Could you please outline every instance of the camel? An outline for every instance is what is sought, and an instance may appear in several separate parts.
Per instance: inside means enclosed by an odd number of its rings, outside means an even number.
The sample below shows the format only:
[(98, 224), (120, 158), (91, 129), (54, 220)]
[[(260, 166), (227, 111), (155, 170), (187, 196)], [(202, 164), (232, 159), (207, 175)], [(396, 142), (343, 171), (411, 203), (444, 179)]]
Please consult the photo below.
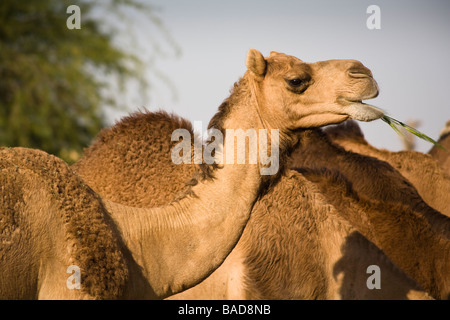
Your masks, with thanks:
[[(313, 170), (302, 170), (303, 176), (314, 183), (323, 193), (326, 198), (338, 209), (340, 214), (347, 220), (362, 234), (390, 257), (393, 262), (413, 278), (435, 298), (440, 299), (450, 299), (450, 239), (431, 229), (427, 220), (417, 212), (401, 203), (389, 203), (366, 199), (364, 196), (358, 195), (352, 190), (350, 183), (340, 175), (327, 170), (318, 172)], [(446, 229), (450, 228), (450, 222), (446, 220)], [(360, 206), (355, 206), (355, 203), (360, 203)]]
[(328, 127), (324, 129), (329, 138), (335, 143), (341, 146), (346, 150), (377, 158), (390, 164), (393, 168), (397, 170), (416, 188), (419, 194), (425, 202), (436, 210), (447, 216), (450, 216), (449, 196), (450, 192), (450, 178), (430, 155), (414, 151), (406, 151), (392, 152), (388, 150), (375, 148), (367, 142), (360, 128), (356, 122), (350, 120), (338, 125)]
[(428, 153), (431, 157), (435, 159), (445, 172), (450, 176), (450, 120), (447, 121), (445, 127), (441, 131), (438, 143), (445, 148), (445, 150), (437, 146), (433, 146)]
[[(277, 299), (403, 299), (407, 298), (422, 299), (430, 298), (419, 286), (395, 266), (385, 255), (338, 215), (333, 207), (328, 204), (315, 186), (296, 171), (290, 169), (255, 205), (248, 223), (239, 242), (225, 261), (213, 274), (200, 284), (168, 299), (242, 299), (246, 298)], [(159, 196), (163, 198), (169, 196), (173, 187), (160, 181), (157, 169), (161, 166), (153, 158), (163, 162), (161, 168), (171, 164), (168, 145), (172, 131), (181, 123), (192, 132), (192, 128), (178, 117), (164, 113), (138, 112), (118, 122), (115, 126), (102, 131), (97, 139), (73, 167), (97, 191), (103, 190), (103, 197), (116, 197), (116, 201), (138, 203), (146, 207), (152, 198), (139, 187), (132, 191), (125, 187), (143, 179), (134, 172), (139, 172), (159, 187)], [(342, 162), (342, 153), (347, 153), (341, 148), (328, 146), (325, 134), (306, 129), (300, 133), (300, 149), (313, 143), (318, 138), (317, 147), (318, 151), (322, 148), (326, 156)], [(369, 290), (366, 285), (367, 274), (365, 268), (376, 263), (383, 271), (383, 290)], [(113, 174), (106, 180), (97, 178), (100, 167), (105, 172), (113, 172), (112, 167), (121, 168), (117, 175), (126, 180), (119, 184)], [(180, 168), (177, 186), (191, 177), (184, 168)], [(131, 156), (116, 157), (121, 152), (118, 143), (133, 146), (126, 150)], [(397, 180), (396, 172), (386, 164), (386, 179)], [(404, 195), (406, 204), (415, 194), (410, 191), (398, 191), (399, 200)], [(356, 154), (357, 159), (353, 159), (356, 163), (363, 158), (383, 163), (378, 160)], [(132, 157), (138, 150), (150, 150), (141, 157)], [(166, 124), (172, 121), (173, 125), (160, 126), (159, 121)], [(135, 141), (136, 137), (145, 137), (145, 140)], [(408, 183), (402, 189), (412, 188)], [(174, 173), (170, 171), (172, 179)]]
[[(65, 163), (43, 152), (21, 148), (1, 149), (2, 209), (0, 213), (2, 237), (0, 252), (0, 297), (5, 298), (163, 298), (191, 287), (203, 280), (221, 264), (236, 244), (248, 220), (255, 201), (284, 171), (287, 156), (296, 143), (296, 131), (341, 122), (350, 118), (369, 122), (384, 115), (379, 109), (361, 102), (378, 95), (378, 87), (369, 70), (356, 60), (335, 60), (307, 63), (285, 54), (273, 54), (265, 59), (258, 50), (251, 49), (247, 56), (247, 70), (209, 124), (224, 134), (224, 140), (215, 151), (214, 158), (226, 155), (228, 160), (218, 165), (203, 166), (203, 170), (195, 176), (188, 191), (169, 204), (155, 208), (138, 208), (112, 202), (95, 195)], [(268, 164), (259, 162), (243, 165), (232, 162), (246, 150), (227, 149), (227, 132), (240, 129), (264, 129), (279, 132), (279, 143), (271, 143), (279, 154), (279, 171), (262, 178), (260, 170)], [(103, 236), (97, 229), (96, 219), (101, 221), (107, 234), (116, 241), (123, 260), (112, 256), (102, 258), (103, 245), (97, 246), (95, 239)], [(81, 289), (77, 291), (66, 286), (67, 266), (78, 265), (81, 273)], [(93, 256), (109, 266), (103, 267), (96, 273), (89, 268)], [(85, 206), (92, 206), (96, 220), (82, 214)], [(110, 278), (118, 284), (109, 290)], [(117, 272), (109, 270), (123, 270), (116, 279)], [(258, 144), (260, 149), (268, 146)]]
[(435, 231), (444, 235), (450, 239), (450, 229), (447, 224), (448, 218), (430, 206), (423, 200), (414, 186), (387, 162), (371, 157), (345, 150), (344, 148), (334, 143), (324, 131), (320, 129), (311, 129), (302, 132), (301, 142), (292, 154), (289, 166), (295, 168), (305, 168), (317, 169), (324, 168), (337, 171), (344, 175), (352, 184), (353, 190), (358, 194), (384, 203), (387, 202), (402, 203), (413, 208), (423, 216), (430, 224)]
[[(273, 279), (267, 273), (265, 281), (257, 280), (262, 277), (253, 277), (253, 281), (249, 281), (249, 273), (245, 274), (247, 285), (244, 291), (242, 269), (253, 267), (263, 273), (264, 266), (270, 264), (270, 260), (263, 263), (261, 258), (256, 263), (244, 265), (244, 261), (258, 260), (250, 258), (259, 248), (273, 247), (275, 234), (282, 234), (287, 226), (303, 224), (319, 224), (324, 231), (319, 238), (325, 238), (332, 231), (334, 244), (340, 238), (340, 245), (336, 245), (333, 251), (329, 249), (322, 255), (335, 258), (344, 247), (347, 254), (338, 261), (346, 261), (355, 259), (376, 261), (381, 264), (388, 283), (394, 283), (395, 290), (386, 290), (377, 295), (365, 288), (365, 293), (360, 294), (359, 298), (366, 297), (398, 298), (405, 295), (410, 290), (414, 290), (414, 283), (393, 266), (389, 260), (375, 247), (339, 219), (336, 214), (329, 218), (330, 206), (320, 205), (308, 216), (285, 214), (297, 208), (294, 212), (309, 212), (317, 201), (308, 201), (292, 196), (276, 201), (271, 199), (280, 195), (292, 194), (292, 190), (303, 190), (299, 193), (310, 195), (310, 199), (320, 198), (320, 195), (314, 194), (314, 186), (304, 187), (308, 182), (293, 171), (288, 178), (284, 175), (276, 185), (274, 191), (270, 190), (256, 203), (250, 220), (239, 243), (220, 268), (201, 284), (172, 298), (241, 298), (251, 296), (261, 298), (333, 298), (339, 296), (356, 298), (355, 293), (347, 289), (357, 282), (365, 285), (364, 281), (349, 279), (353, 276), (361, 278), (367, 274), (360, 272), (349, 272), (346, 263), (330, 263), (326, 265), (338, 265), (335, 269), (328, 271), (328, 283), (336, 282), (335, 273), (346, 265), (346, 283), (347, 288), (329, 285), (324, 290), (317, 290), (317, 283), (313, 282), (305, 284), (303, 274), (280, 272), (283, 268), (276, 269), (276, 274), (287, 276), (283, 287), (278, 279)], [(127, 191), (121, 185), (110, 181), (105, 184), (104, 179), (95, 179), (99, 168), (104, 168), (104, 172), (110, 172), (113, 157), (115, 166), (123, 171), (119, 174), (124, 178), (129, 177), (128, 181), (124, 181), (125, 185), (132, 184), (134, 172), (149, 171), (143, 175), (154, 174), (158, 166), (151, 158), (164, 159), (160, 154), (154, 154), (155, 150), (147, 153), (147, 159), (136, 161), (130, 161), (123, 157), (119, 159), (111, 155), (117, 152), (116, 142), (134, 146), (127, 151), (132, 155), (138, 150), (149, 148), (160, 151), (158, 144), (166, 145), (173, 129), (180, 123), (179, 119), (171, 120), (171, 116), (163, 113), (157, 113), (161, 117), (165, 114), (165, 119), (156, 119), (152, 113), (137, 113), (123, 120), (110, 129), (105, 130), (99, 135), (111, 137), (106, 141), (102, 137), (88, 149), (81, 161), (74, 166), (77, 171), (99, 191), (106, 185), (115, 187), (106, 191), (112, 198)], [(306, 250), (298, 251), (294, 248), (306, 248), (301, 239), (311, 238), (318, 242), (314, 237), (315, 233), (308, 228), (295, 228), (296, 233), (307, 233), (298, 237), (287, 237), (276, 242), (276, 248), (283, 248), (285, 243), (295, 243), (284, 256), (290, 261), (297, 261), (296, 267), (284, 266), (285, 269), (301, 270), (306, 266), (311, 270), (321, 270), (323, 262), (312, 259), (304, 259)], [(424, 206), (415, 198), (420, 198), (407, 181), (401, 181), (397, 184), (402, 190), (398, 191), (397, 200)], [(267, 233), (267, 229), (273, 228), (272, 235), (266, 243), (251, 250), (244, 249), (257, 241), (261, 245), (260, 232), (256, 232), (252, 237), (250, 230), (261, 228)], [(327, 139), (322, 133), (318, 138), (317, 148), (327, 154), (326, 156), (339, 158), (339, 147), (322, 146), (320, 139)], [(147, 194), (137, 190), (130, 195), (124, 195), (120, 201), (125, 201), (134, 196), (133, 202), (139, 201), (145, 206), (149, 203)], [(390, 182), (381, 184), (381, 188), (403, 178), (386, 164), (386, 168), (381, 168), (387, 171), (386, 177)], [(263, 287), (272, 282), (285, 289), (281, 292), (273, 290), (269, 294), (266, 289), (250, 290), (249, 283)], [(301, 133), (300, 145), (314, 143), (314, 135), (319, 133), (308, 130)], [(166, 126), (167, 131), (151, 129), (154, 126), (159, 128), (158, 120), (164, 123), (174, 122), (173, 126)], [(363, 158), (384, 164), (382, 161), (354, 154), (356, 163)], [(160, 184), (159, 194), (168, 195), (165, 184)], [(178, 181), (189, 179), (189, 175), (180, 172)], [(147, 137), (147, 141), (134, 142), (134, 137)], [(334, 219), (333, 223), (329, 223), (328, 229), (323, 226), (326, 219)], [(318, 272), (315, 279), (327, 278)], [(165, 161), (170, 162), (167, 148)], [(97, 168), (90, 167), (90, 163), (97, 163)], [(148, 180), (158, 183), (158, 177)], [(268, 211), (275, 211), (278, 215), (270, 215)], [(294, 277), (299, 278), (297, 282), (291, 282)], [(274, 259), (266, 254), (264, 259)], [(297, 287), (288, 289), (290, 283)], [(281, 207), (289, 203), (289, 209)], [(150, 147), (145, 144), (150, 142), (154, 144)], [(238, 290), (233, 287), (237, 281)], [(340, 153), (348, 153), (341, 148)], [(419, 293), (416, 297), (425, 297)], [(156, 166), (149, 168), (149, 163)], [(379, 197), (383, 194), (378, 189)], [(277, 210), (268, 209), (276, 206)], [(287, 215), (280, 218), (280, 213)], [(278, 230), (273, 226), (279, 226)]]

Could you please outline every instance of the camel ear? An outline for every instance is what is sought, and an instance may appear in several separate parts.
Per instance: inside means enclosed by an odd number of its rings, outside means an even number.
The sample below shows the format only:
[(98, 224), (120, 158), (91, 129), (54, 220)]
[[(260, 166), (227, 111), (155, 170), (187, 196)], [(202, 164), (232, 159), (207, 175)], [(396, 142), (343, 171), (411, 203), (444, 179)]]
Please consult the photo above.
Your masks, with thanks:
[(270, 54), (270, 56), (272, 56), (280, 54), (279, 52), (275, 51), (271, 51)]
[(246, 65), (248, 69), (249, 70), (257, 76), (261, 77), (265, 75), (266, 69), (266, 61), (263, 56), (258, 50), (254, 49), (250, 49), (247, 56)]

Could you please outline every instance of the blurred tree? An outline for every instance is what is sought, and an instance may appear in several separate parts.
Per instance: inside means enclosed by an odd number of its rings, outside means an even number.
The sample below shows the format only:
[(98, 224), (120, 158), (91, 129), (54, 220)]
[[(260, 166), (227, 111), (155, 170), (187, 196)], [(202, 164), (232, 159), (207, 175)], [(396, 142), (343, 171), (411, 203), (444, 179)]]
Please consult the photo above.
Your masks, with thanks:
[[(115, 26), (123, 22), (124, 12), (131, 8), (145, 14), (154, 25), (164, 31), (151, 6), (132, 0), (115, 0), (99, 2), (50, 0), (0, 0), (0, 146), (21, 146), (41, 149), (58, 156), (70, 163), (76, 161), (82, 151), (105, 124), (104, 105), (115, 106), (115, 100), (104, 94), (111, 85), (111, 78), (116, 79), (119, 89), (123, 90), (125, 82), (130, 79), (138, 82), (141, 87), (145, 88), (149, 85), (144, 76), (142, 63), (138, 56), (114, 44)], [(65, 23), (72, 14), (65, 11), (72, 4), (78, 5), (81, 12), (81, 29), (69, 29)], [(108, 29), (106, 21), (111, 19), (114, 11), (119, 22)], [(100, 17), (106, 13), (105, 19), (95, 18), (96, 14)]]

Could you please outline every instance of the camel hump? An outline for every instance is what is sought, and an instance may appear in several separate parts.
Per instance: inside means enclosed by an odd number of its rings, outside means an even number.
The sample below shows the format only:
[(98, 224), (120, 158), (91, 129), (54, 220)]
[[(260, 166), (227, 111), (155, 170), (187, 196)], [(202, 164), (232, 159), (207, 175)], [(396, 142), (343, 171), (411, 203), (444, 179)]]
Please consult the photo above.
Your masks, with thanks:
[(153, 133), (152, 138), (163, 136), (166, 137), (167, 133), (170, 136), (175, 129), (187, 129), (192, 136), (193, 132), (192, 122), (174, 114), (169, 114), (168, 112), (161, 110), (154, 112), (152, 112), (145, 109), (142, 111), (138, 111), (124, 117), (114, 124), (112, 127), (103, 129), (98, 135), (97, 140), (116, 140), (118, 135), (122, 133), (126, 133), (126, 136), (130, 138), (146, 138), (143, 136)]
[(348, 120), (340, 124), (328, 126), (323, 129), (325, 133), (329, 136), (334, 139), (350, 139), (359, 140), (364, 139), (364, 135), (360, 127), (356, 121), (352, 120)]
[(119, 149), (123, 149), (122, 153), (136, 145), (151, 147), (156, 145), (156, 148), (169, 148), (173, 147), (174, 142), (171, 142), (171, 135), (177, 129), (184, 129), (188, 131), (193, 139), (194, 131), (191, 122), (179, 116), (162, 111), (152, 112), (145, 109), (142, 111), (137, 111), (121, 119), (112, 126), (101, 130), (91, 145), (85, 150), (82, 158), (71, 167), (79, 172), (85, 167), (84, 162), (94, 162), (104, 158), (111, 159), (111, 155), (107, 153), (113, 151), (117, 153)]
[[(196, 166), (185, 163), (175, 164), (171, 157), (172, 150), (180, 142), (172, 139), (172, 135), (176, 130), (183, 129), (189, 133), (192, 145), (194, 144), (195, 134), (191, 122), (181, 117), (162, 111), (152, 112), (145, 110), (133, 113), (123, 118), (111, 127), (103, 129), (90, 147), (86, 149), (81, 159), (76, 163), (72, 167), (94, 191), (102, 195), (104, 199), (136, 207), (152, 207), (164, 205), (172, 201), (186, 189), (185, 182), (190, 179), (196, 170)], [(191, 148), (192, 160), (194, 155), (193, 148)]]

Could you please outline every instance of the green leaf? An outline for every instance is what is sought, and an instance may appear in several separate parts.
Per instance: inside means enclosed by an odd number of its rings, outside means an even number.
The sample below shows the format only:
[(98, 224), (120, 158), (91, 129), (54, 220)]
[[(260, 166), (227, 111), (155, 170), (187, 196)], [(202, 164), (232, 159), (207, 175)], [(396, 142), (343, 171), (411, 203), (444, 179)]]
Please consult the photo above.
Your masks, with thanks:
[(408, 131), (416, 136), (421, 139), (431, 143), (443, 149), (444, 150), (449, 151), (436, 141), (423, 133), (412, 127), (404, 123), (389, 116), (385, 115), (380, 119), (389, 124), (394, 130), (395, 131), (400, 135), (404, 134), (399, 130), (398, 126), (400, 126), (404, 128)]

